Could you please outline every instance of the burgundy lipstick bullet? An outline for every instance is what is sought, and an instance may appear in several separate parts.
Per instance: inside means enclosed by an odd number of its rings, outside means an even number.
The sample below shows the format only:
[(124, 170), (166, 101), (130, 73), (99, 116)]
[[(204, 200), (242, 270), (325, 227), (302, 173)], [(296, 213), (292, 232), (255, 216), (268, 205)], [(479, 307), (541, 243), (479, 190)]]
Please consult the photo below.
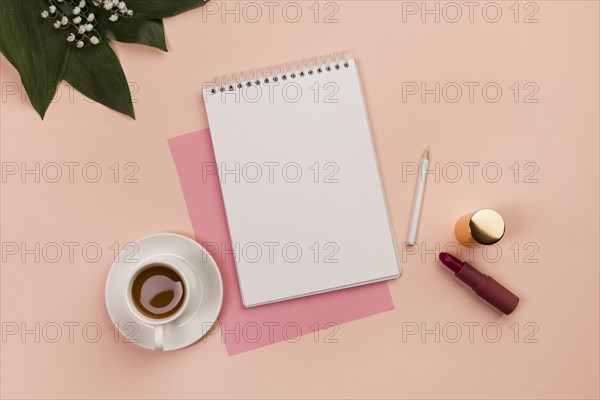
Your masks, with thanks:
[(476, 294), (502, 312), (507, 315), (511, 313), (516, 307), (520, 299), (506, 288), (489, 276), (480, 272), (474, 267), (467, 262), (463, 262), (449, 253), (441, 252), (439, 256), (441, 262), (456, 274), (454, 275), (473, 289)]

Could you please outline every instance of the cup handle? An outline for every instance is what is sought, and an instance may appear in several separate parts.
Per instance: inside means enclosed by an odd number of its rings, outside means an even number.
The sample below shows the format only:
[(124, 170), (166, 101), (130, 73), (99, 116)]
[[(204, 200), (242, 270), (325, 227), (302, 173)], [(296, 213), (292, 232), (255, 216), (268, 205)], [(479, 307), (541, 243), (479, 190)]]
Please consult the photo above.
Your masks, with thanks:
[(154, 349), (158, 351), (162, 351), (164, 348), (165, 324), (161, 325), (157, 325), (154, 330)]

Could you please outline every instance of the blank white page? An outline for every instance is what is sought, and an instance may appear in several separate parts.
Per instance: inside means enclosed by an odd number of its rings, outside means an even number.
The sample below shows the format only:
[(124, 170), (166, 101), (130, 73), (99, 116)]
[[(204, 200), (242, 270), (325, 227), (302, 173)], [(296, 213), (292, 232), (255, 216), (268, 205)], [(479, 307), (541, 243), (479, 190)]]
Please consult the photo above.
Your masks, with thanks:
[[(247, 85), (246, 81), (225, 86), (224, 91), (205, 89), (204, 95), (232, 243), (236, 264), (244, 306), (249, 307), (398, 277), (401, 270), (378, 169), (359, 77), (355, 61), (350, 59), (345, 67), (342, 63), (337, 70), (334, 63), (322, 65), (320, 74), (314, 66), (312, 75), (304, 68), (304, 76), (278, 73), (276, 83), (270, 74), (268, 83)], [(207, 166), (206, 174), (213, 173), (215, 168)]]

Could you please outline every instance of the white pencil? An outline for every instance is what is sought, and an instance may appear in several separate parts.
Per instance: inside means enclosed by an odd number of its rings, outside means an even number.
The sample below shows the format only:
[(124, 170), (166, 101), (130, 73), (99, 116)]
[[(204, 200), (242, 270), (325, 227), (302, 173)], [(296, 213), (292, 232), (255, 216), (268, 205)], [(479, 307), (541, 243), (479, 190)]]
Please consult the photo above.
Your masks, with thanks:
[(420, 165), (419, 177), (417, 182), (410, 223), (407, 244), (412, 245), (416, 245), (416, 238), (422, 205), (426, 179), (427, 170), (429, 159), (429, 145), (424, 152)]

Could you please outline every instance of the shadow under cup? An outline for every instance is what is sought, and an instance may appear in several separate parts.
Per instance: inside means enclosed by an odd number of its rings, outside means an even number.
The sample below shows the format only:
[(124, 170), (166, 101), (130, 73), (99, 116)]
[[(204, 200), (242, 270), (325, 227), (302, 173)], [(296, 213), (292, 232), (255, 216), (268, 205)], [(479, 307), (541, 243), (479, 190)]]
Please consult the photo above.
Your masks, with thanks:
[(168, 265), (159, 263), (155, 263), (145, 267), (134, 276), (130, 289), (131, 300), (137, 311), (146, 317), (153, 320), (159, 320), (166, 319), (178, 313), (184, 305), (186, 299), (187, 291), (185, 281), (180, 274), (172, 267)]

